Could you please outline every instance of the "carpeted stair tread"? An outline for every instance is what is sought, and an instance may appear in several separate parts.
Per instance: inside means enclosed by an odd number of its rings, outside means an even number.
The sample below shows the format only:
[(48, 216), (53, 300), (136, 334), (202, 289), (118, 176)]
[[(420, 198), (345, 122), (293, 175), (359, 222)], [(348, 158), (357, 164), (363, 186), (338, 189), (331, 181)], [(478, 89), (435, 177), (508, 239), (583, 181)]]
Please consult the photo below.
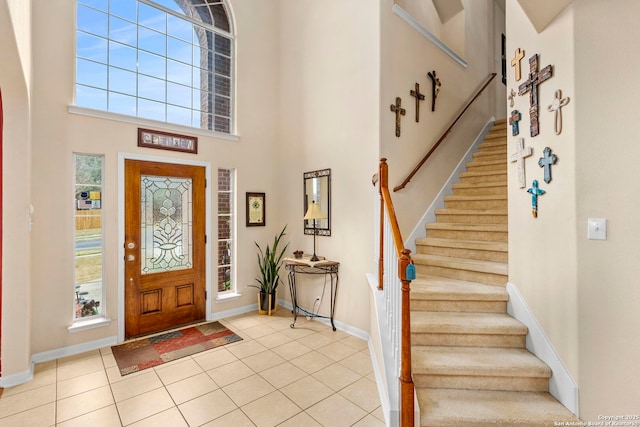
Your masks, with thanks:
[(411, 329), (412, 333), (466, 334), (505, 335), (525, 335), (528, 329), (523, 324), (507, 314), (502, 313), (475, 313), (411, 311)]
[(508, 426), (550, 426), (563, 421), (579, 421), (577, 418), (548, 393), (536, 392), (490, 391), (445, 389), (417, 389), (418, 399), (421, 403), (421, 425), (435, 427), (458, 427), (462, 426), (485, 427)]
[(473, 224), (451, 223), (437, 223), (429, 223), (425, 226), (429, 230), (447, 230), (470, 231), (478, 231), (499, 232), (508, 233), (508, 228), (507, 224)]
[(460, 189), (465, 188), (463, 189), (474, 188), (485, 188), (500, 187), (509, 188), (505, 182), (494, 182), (472, 183), (467, 183), (461, 182), (459, 183), (455, 183), (452, 185), (452, 189)]
[(507, 194), (497, 194), (495, 195), (449, 195), (444, 197), (445, 203), (448, 201), (478, 201), (501, 200), (507, 200)]
[(467, 168), (471, 167), (488, 166), (497, 166), (506, 168), (506, 156), (505, 159), (497, 160), (474, 159), (468, 163), (467, 164)]
[(466, 178), (483, 177), (499, 175), (504, 177), (506, 179), (507, 172), (506, 170), (503, 170), (499, 171), (469, 171), (461, 172), (459, 175), (460, 178)]
[(416, 265), (422, 265), (455, 269), (500, 275), (508, 275), (508, 266), (506, 263), (490, 261), (486, 261), (435, 255), (425, 254), (415, 254), (411, 257)]
[(549, 367), (525, 349), (511, 348), (463, 347), (427, 346), (412, 346), (412, 356), (413, 374), (417, 376), (427, 374), (436, 375), (480, 377), (514, 377), (548, 378), (552, 375)]
[(411, 284), (411, 299), (418, 299), (443, 300), (459, 299), (482, 301), (508, 301), (508, 294), (504, 288), (473, 282), (444, 277), (425, 275), (419, 275)]
[[(507, 252), (508, 250), (508, 243), (504, 242), (481, 241), (475, 240), (448, 239), (442, 238), (433, 238), (425, 237), (423, 238), (419, 238), (415, 240), (416, 246), (428, 245), (433, 246), (452, 248), (480, 250)], [(485, 213), (489, 215), (497, 215), (494, 213), (485, 212), (478, 215), (480, 215)]]

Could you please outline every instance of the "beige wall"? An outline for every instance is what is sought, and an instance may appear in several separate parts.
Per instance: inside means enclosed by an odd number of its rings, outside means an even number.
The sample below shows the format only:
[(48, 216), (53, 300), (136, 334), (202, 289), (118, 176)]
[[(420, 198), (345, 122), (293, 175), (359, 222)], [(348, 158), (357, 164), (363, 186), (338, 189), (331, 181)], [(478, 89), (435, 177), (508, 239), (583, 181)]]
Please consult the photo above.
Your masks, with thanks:
[[(377, 169), (379, 74), (379, 6), (368, 0), (334, 0), (319, 2), (312, 0), (280, 0), (280, 121), (280, 153), (279, 176), (283, 202), (278, 210), (280, 226), (286, 223), (290, 229), (292, 250), (301, 249), (308, 253), (313, 252), (313, 236), (303, 234), (303, 172), (331, 168), (331, 237), (317, 237), (317, 254), (340, 262), (340, 282), (336, 308), (336, 319), (346, 324), (368, 332), (369, 322), (368, 287), (365, 274), (374, 270), (373, 257), (373, 217), (375, 194), (370, 179)], [(311, 307), (315, 296), (322, 294), (323, 281), (306, 279), (300, 297), (304, 306)], [(321, 309), (326, 313), (328, 298)]]
[[(271, 238), (280, 226), (276, 218), (283, 193), (277, 184), (278, 164), (276, 145), (277, 111), (273, 106), (277, 96), (277, 10), (272, 4), (238, 0), (233, 1), (237, 34), (237, 95), (236, 110), (239, 142), (200, 135), (197, 156), (137, 148), (137, 125), (67, 113), (67, 108), (73, 101), (75, 2), (57, 0), (41, 3), (34, 10), (34, 67), (33, 138), (32, 199), (36, 210), (32, 244), (33, 281), (32, 354), (116, 335), (118, 298), (118, 227), (117, 207), (118, 153), (125, 153), (210, 162), (214, 173), (217, 167), (237, 167), (238, 220), (237, 229), (238, 290), (242, 293), (242, 298), (221, 304), (210, 298), (213, 313), (254, 304), (256, 290), (244, 286), (253, 282), (256, 274), (254, 240), (263, 242)], [(107, 294), (105, 307), (113, 322), (110, 326), (73, 334), (66, 332), (72, 318), (73, 262), (73, 231), (72, 156), (73, 152), (105, 154), (104, 224), (105, 236), (105, 283)], [(258, 191), (267, 193), (267, 228), (246, 228), (244, 222), (244, 195), (246, 191)], [(215, 195), (215, 185), (209, 185), (210, 196)], [(216, 252), (212, 250), (211, 265), (215, 265)], [(162, 129), (164, 125), (157, 124), (153, 128)], [(214, 213), (216, 198), (212, 197)]]
[[(494, 48), (493, 0), (464, 1), (466, 24), (464, 58), (468, 65), (465, 69), (392, 12), (393, 0), (383, 0), (381, 8), (381, 52), (380, 73), (381, 77), (380, 112), (380, 157), (387, 157), (389, 166), (389, 184), (392, 189), (399, 184), (444, 132), (491, 72), (500, 73), (500, 64), (494, 61)], [(425, 165), (404, 190), (392, 194), (403, 237), (407, 237), (440, 190), (463, 155), (494, 111), (495, 93), (490, 88), (478, 100)], [(435, 112), (431, 112), (431, 81), (427, 76), (427, 71), (435, 70), (442, 84), (437, 100)], [(395, 114), (389, 110), (398, 95), (407, 114), (401, 118), (401, 138), (395, 137)], [(420, 123), (415, 123), (415, 99), (408, 94), (414, 87), (415, 82), (419, 82), (421, 91), (427, 98), (420, 104)], [(491, 85), (502, 87), (499, 74)]]
[[(576, 153), (576, 173), (578, 284), (578, 339), (581, 410), (584, 418), (593, 419), (602, 414), (638, 414), (640, 390), (634, 382), (640, 377), (640, 366), (637, 356), (640, 352), (640, 317), (639, 254), (640, 228), (637, 220), (640, 209), (640, 183), (637, 162), (640, 157), (640, 147), (634, 140), (634, 133), (628, 125), (639, 122), (640, 116), (638, 105), (640, 94), (637, 72), (640, 62), (638, 56), (629, 54), (635, 41), (640, 40), (640, 28), (636, 19), (640, 14), (640, 4), (633, 0), (616, 0), (612, 1), (580, 0), (574, 4), (575, 23)], [(608, 237), (606, 241), (586, 240), (587, 218), (608, 218)], [(607, 36), (599, 38), (596, 32)]]
[[(573, 85), (574, 68), (573, 47), (573, 16), (571, 8), (567, 9), (541, 34), (537, 34), (516, 2), (507, 2), (507, 59), (509, 65), (517, 47), (525, 51), (525, 56), (521, 61), (521, 80), (516, 83), (514, 67), (508, 66), (508, 87), (518, 92), (518, 86), (526, 81), (529, 70), (529, 57), (539, 53), (539, 68), (553, 64), (553, 77), (538, 86), (540, 135), (532, 138), (529, 132), (529, 95), (516, 96), (514, 108), (521, 112), (520, 135), (513, 137), (509, 126), (508, 156), (514, 153), (517, 139), (524, 138), (525, 147), (533, 147), (533, 155), (525, 159), (526, 186), (523, 190), (518, 185), (515, 163), (509, 164), (509, 281), (519, 289), (574, 378), (578, 381), (576, 244), (575, 169), (575, 116), (576, 94)], [(563, 108), (563, 132), (557, 136), (554, 131), (554, 115), (546, 110), (557, 89), (561, 89), (564, 97), (571, 97), (571, 102)], [(538, 160), (548, 145), (559, 158), (552, 170), (552, 181), (547, 185), (543, 179), (543, 169), (538, 166)], [(531, 196), (527, 191), (535, 178), (546, 193), (538, 198), (538, 217), (534, 219), (531, 213)]]
[[(628, 55), (633, 40), (638, 40), (640, 33), (635, 19), (640, 13), (640, 4), (631, 0), (598, 1), (578, 0), (538, 35), (515, 2), (507, 2), (507, 30), (510, 56), (517, 47), (525, 49), (527, 58), (534, 53), (540, 53), (540, 65), (554, 64), (554, 76), (540, 86), (541, 134), (533, 139), (527, 136), (528, 119), (523, 120), (526, 145), (534, 147), (534, 155), (527, 160), (527, 181), (537, 178), (547, 193), (539, 200), (539, 217), (534, 220), (529, 213), (530, 196), (515, 186), (515, 166), (509, 169), (510, 281), (517, 286), (579, 386), (580, 415), (583, 420), (597, 421), (599, 415), (636, 414), (640, 393), (633, 382), (640, 374), (637, 358), (640, 342), (638, 335), (640, 290), (637, 285), (639, 273), (637, 243), (640, 233), (635, 221), (640, 203), (635, 195), (639, 186), (636, 163), (640, 150), (629, 138), (628, 126), (638, 115), (637, 101), (640, 91), (635, 73), (639, 59)], [(557, 137), (553, 132), (553, 115), (545, 110), (557, 88), (572, 100), (563, 110), (564, 131)], [(547, 185), (542, 182), (542, 170), (535, 164), (547, 144), (559, 157), (553, 172), (553, 181)], [(586, 240), (587, 218), (608, 218), (608, 236), (606, 241)], [(524, 97), (517, 97), (519, 111), (527, 111), (528, 105)], [(509, 83), (514, 84), (513, 69), (510, 69)]]
[[(369, 180), (377, 165), (377, 131), (379, 9), (366, 0), (324, 2), (321, 8), (314, 2), (234, 0), (237, 57), (236, 72), (237, 97), (236, 108), (238, 142), (199, 135), (199, 154), (195, 156), (143, 149), (136, 147), (136, 124), (68, 113), (68, 107), (73, 101), (75, 3), (58, 0), (41, 3), (33, 11), (33, 102), (30, 109), (23, 94), (25, 117), (31, 112), (34, 124), (31, 137), (25, 120), (24, 144), (13, 145), (5, 154), (5, 171), (27, 187), (22, 189), (11, 180), (21, 204), (5, 204), (5, 245), (17, 233), (11, 252), (5, 250), (5, 264), (11, 262), (13, 268), (4, 268), (4, 316), (12, 321), (3, 323), (3, 366), (19, 373), (28, 368), (29, 355), (114, 336), (118, 325), (119, 235), (117, 210), (118, 156), (122, 153), (210, 162), (214, 172), (217, 167), (237, 167), (238, 215), (237, 234), (238, 290), (243, 297), (226, 303), (210, 302), (214, 313), (255, 304), (255, 289), (246, 287), (256, 276), (254, 241), (264, 244), (287, 223), (292, 247), (312, 251), (312, 238), (302, 234), (302, 172), (324, 168), (332, 168), (332, 237), (318, 237), (318, 253), (342, 262), (336, 319), (346, 325), (368, 332), (369, 318), (365, 273), (373, 270), (372, 233), (373, 188)], [(77, 152), (105, 155), (104, 203), (106, 314), (114, 320), (110, 326), (71, 334), (66, 331), (72, 320), (73, 270), (73, 182), (72, 153)], [(248, 190), (267, 193), (267, 227), (244, 227), (244, 195)], [(33, 234), (26, 236), (26, 208), (31, 201), (35, 208)], [(12, 92), (4, 90), (5, 106), (12, 104)], [(286, 284), (281, 288), (279, 298), (289, 298)], [(10, 81), (14, 87), (22, 76), (18, 73)], [(18, 59), (16, 46), (6, 52)], [(5, 189), (5, 201), (14, 191)], [(13, 128), (6, 125), (5, 139)], [(26, 151), (31, 139), (33, 154)], [(210, 263), (215, 265), (215, 250)], [(12, 117), (5, 107), (6, 119)]]
[[(2, 345), (2, 376), (25, 372), (29, 367), (31, 350), (30, 345), (31, 301), (28, 217), (30, 199), (29, 195), (31, 178), (29, 173), (30, 137), (30, 129), (29, 70), (24, 68), (22, 58), (29, 55), (29, 38), (22, 33), (16, 33), (12, 16), (28, 16), (29, 4), (3, 1), (0, 4), (0, 85), (2, 92), (4, 116), (3, 145), (3, 212), (2, 307)], [(29, 22), (19, 21), (27, 27)]]

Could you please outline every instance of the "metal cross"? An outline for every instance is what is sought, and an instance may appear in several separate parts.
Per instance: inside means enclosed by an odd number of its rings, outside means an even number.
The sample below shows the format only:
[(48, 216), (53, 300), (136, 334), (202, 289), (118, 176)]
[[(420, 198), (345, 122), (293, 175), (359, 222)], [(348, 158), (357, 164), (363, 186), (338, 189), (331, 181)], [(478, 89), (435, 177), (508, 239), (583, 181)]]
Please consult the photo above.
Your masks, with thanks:
[(519, 122), (521, 119), (521, 115), (519, 111), (517, 110), (513, 110), (510, 117), (509, 118), (508, 124), (512, 126), (512, 135), (515, 136), (519, 134)]
[(544, 181), (548, 184), (552, 179), (551, 169), (551, 165), (555, 164), (557, 160), (557, 156), (555, 154), (551, 154), (551, 150), (548, 146), (543, 150), (544, 156), (538, 160), (539, 166), (544, 168)]
[(533, 180), (532, 185), (527, 191), (528, 193), (532, 194), (532, 214), (534, 218), (537, 218), (538, 204), (538, 196), (546, 193), (546, 191), (538, 188), (538, 182), (537, 180)]
[(529, 60), (530, 70), (528, 80), (519, 86), (519, 95), (523, 95), (528, 92), (530, 96), (530, 107), (529, 111), (530, 115), (530, 134), (532, 138), (539, 134), (538, 109), (538, 85), (552, 77), (552, 67), (550, 64), (538, 72), (538, 54), (534, 54)]
[(400, 137), (401, 131), (401, 115), (406, 115), (406, 110), (401, 107), (401, 98), (396, 96), (396, 103), (390, 105), (390, 110), (395, 113), (396, 118), (395, 119), (396, 124), (395, 127), (395, 133), (396, 137)]
[(512, 88), (510, 93), (508, 97), (510, 108), (513, 108), (514, 106), (514, 99), (516, 95), (516, 94), (513, 88)]
[(569, 103), (570, 97), (562, 98), (562, 93), (560, 89), (556, 90), (554, 99), (551, 105), (547, 106), (547, 110), (551, 112), (554, 111), (555, 113), (555, 133), (558, 135), (562, 132), (562, 115), (561, 108)]
[(515, 56), (512, 60), (511, 62), (511, 66), (515, 67), (515, 79), (516, 81), (520, 81), (521, 77), (521, 65), (520, 61), (524, 58), (524, 51), (519, 48), (515, 50)]
[(512, 162), (517, 162), (517, 174), (519, 186), (521, 188), (526, 188), (525, 168), (525, 164), (524, 159), (532, 155), (533, 151), (532, 147), (524, 147), (524, 138), (519, 138), (517, 142), (517, 149), (515, 153), (511, 155), (510, 160)]
[(425, 99), (425, 95), (421, 93), (420, 92), (419, 87), (419, 83), (415, 82), (415, 90), (410, 90), (410, 95), (416, 98), (416, 122), (419, 122), (419, 113), (420, 101), (422, 101)]

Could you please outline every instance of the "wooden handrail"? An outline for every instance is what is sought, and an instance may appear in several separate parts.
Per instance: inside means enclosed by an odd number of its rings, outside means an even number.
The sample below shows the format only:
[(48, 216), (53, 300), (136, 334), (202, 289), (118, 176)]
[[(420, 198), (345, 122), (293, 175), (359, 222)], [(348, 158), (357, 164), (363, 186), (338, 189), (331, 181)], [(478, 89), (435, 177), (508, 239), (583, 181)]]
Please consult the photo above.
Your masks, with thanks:
[(401, 361), (399, 381), (400, 385), (400, 427), (414, 427), (414, 385), (412, 377), (411, 358), (410, 300), (410, 287), (411, 281), (407, 276), (407, 268), (412, 262), (409, 249), (405, 248), (388, 186), (388, 166), (385, 158), (381, 158), (378, 175), (380, 200), (380, 244), (378, 290), (383, 290), (384, 266), (384, 217), (385, 209), (389, 220), (394, 240), (394, 244), (398, 259), (398, 276), (402, 283), (401, 290), (401, 342), (400, 353)]
[(396, 192), (404, 188), (427, 160), (449, 134), (452, 129), (462, 116), (495, 77), (497, 73), (491, 73), (485, 83), (467, 104), (448, 128), (429, 151), (414, 168), (400, 185), (396, 186), (392, 191)]

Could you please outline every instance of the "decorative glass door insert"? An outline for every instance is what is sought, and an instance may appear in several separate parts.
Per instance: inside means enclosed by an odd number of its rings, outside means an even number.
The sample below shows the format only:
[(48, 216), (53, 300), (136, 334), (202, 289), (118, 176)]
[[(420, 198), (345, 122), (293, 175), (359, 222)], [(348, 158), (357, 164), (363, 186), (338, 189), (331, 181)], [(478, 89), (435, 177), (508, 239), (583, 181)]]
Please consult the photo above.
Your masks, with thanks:
[(193, 199), (191, 178), (185, 178), (141, 175), (141, 274), (173, 271), (191, 268), (193, 264), (193, 252), (191, 238), (193, 221), (192, 212)]

